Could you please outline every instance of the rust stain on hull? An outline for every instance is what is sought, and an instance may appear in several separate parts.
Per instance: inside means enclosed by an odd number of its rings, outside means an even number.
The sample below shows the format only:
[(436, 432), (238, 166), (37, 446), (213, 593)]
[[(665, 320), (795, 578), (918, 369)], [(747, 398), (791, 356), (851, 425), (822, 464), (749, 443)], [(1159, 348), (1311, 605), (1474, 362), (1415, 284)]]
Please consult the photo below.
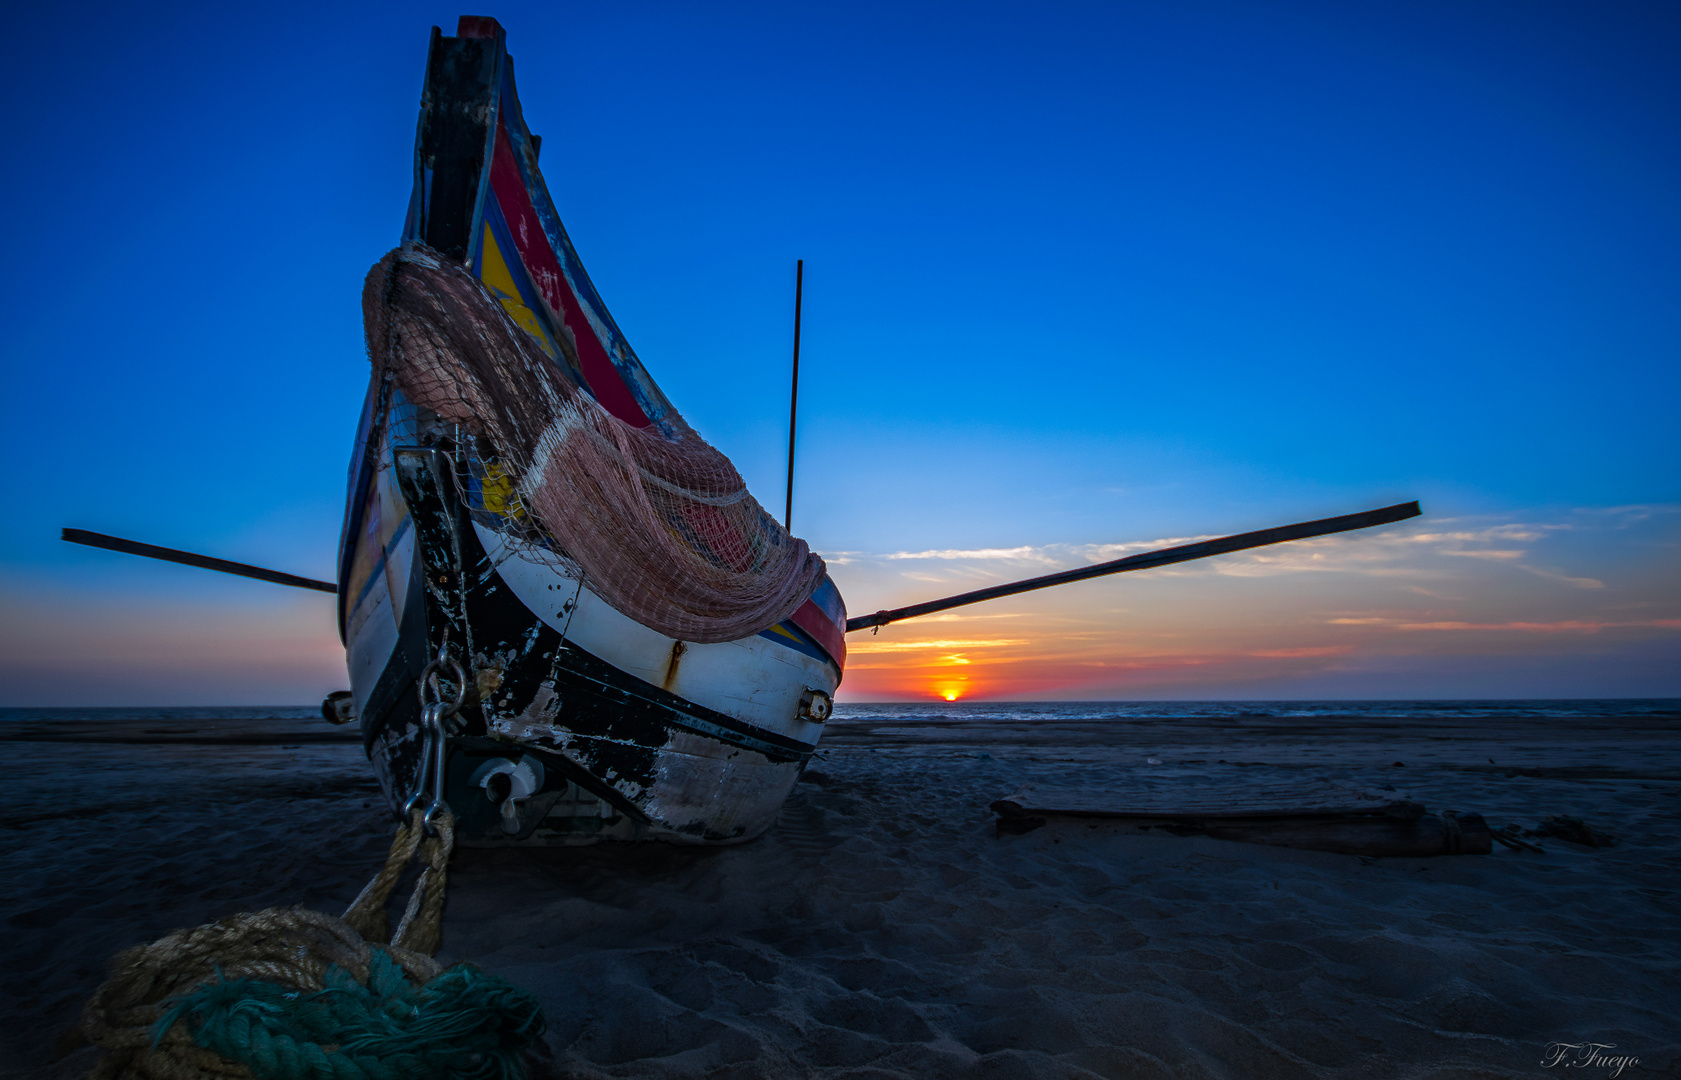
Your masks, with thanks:
[(666, 671), (662, 685), (664, 689), (669, 691), (673, 690), (681, 658), (686, 651), (686, 644), (680, 640), (673, 643)]

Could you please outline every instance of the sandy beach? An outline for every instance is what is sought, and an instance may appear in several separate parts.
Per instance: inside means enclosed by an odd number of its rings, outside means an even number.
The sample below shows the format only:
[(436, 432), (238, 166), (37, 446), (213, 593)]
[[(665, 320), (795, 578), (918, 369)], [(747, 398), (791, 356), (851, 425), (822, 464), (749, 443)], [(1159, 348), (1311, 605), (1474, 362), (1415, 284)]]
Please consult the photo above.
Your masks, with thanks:
[[(583, 1078), (1218, 1077), (1534, 1077), (1564, 1073), (1571, 1056), (1545, 1066), (1549, 1044), (1603, 1044), (1639, 1061), (1622, 1075), (1681, 1077), (1681, 718), (1667, 716), (1413, 718), (1043, 719), (1028, 723), (881, 717), (837, 721), (769, 836), (728, 850), (626, 845), (539, 851), (459, 851), (454, 864), (441, 959), (471, 960), (540, 996), (550, 1025), (532, 1075)], [(61, 1045), (113, 951), (237, 911), (297, 902), (338, 914), (379, 864), (392, 828), (355, 737), (315, 720), (12, 720), (0, 734), (12, 762), (3, 800), (0, 902), (7, 932), (0, 1071), (19, 1077), (75, 1077), (91, 1067), (93, 1052)], [(1550, 814), (1573, 814), (1621, 838), (1611, 849), (1543, 839), (1544, 852), (1377, 860), (1148, 832), (1090, 820), (1058, 819), (1023, 835), (997, 835), (989, 803), (1025, 783), (1166, 789), (1234, 779), (1325, 778), (1532, 828)], [(1571, 1076), (1612, 1076), (1606, 1065), (1577, 1065)]]

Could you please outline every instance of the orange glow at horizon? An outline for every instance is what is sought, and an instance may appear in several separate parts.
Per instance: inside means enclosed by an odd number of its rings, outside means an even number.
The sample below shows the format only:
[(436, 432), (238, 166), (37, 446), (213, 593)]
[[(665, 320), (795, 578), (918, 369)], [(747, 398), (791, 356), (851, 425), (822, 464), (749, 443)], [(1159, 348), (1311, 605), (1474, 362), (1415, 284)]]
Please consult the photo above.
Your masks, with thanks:
[(969, 688), (968, 678), (945, 678), (934, 682), (930, 686), (930, 690), (933, 696), (943, 699), (948, 702), (957, 700), (965, 695)]
[[(1668, 566), (1654, 555), (1681, 524), (1681, 505), (1661, 520), (1651, 509), (1603, 514), (1576, 512), (1540, 522), (1496, 516), (1453, 518), (1451, 528), (1426, 523), (1309, 541), (1134, 575), (1039, 591), (881, 628), (879, 634), (851, 637), (841, 698), (861, 701), (1022, 700), (1240, 696), (1273, 697), (1410, 693), (1420, 677), (1458, 695), (1470, 684), (1486, 697), (1525, 687), (1536, 671), (1566, 664), (1587, 685), (1618, 685), (1601, 655), (1651, 656), (1681, 635), (1680, 598)], [(1040, 548), (919, 551), (846, 556), (848, 600), (861, 611), (1026, 576), (1034, 570), (1114, 557), (1121, 549), (1050, 545)], [(1650, 606), (1630, 610), (1624, 580), (1644, 581)], [(1137, 546), (1164, 546), (1185, 538), (1166, 536)], [(1591, 540), (1604, 549), (1590, 557), (1581, 546)]]

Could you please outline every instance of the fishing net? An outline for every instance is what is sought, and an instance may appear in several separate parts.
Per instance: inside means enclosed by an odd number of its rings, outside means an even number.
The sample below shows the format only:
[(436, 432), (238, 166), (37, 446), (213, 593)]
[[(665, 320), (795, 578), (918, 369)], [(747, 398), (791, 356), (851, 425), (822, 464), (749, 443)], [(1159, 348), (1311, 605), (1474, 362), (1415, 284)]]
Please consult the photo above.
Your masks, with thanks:
[[(397, 830), (385, 865), (340, 918), (298, 906), (235, 914), (116, 954), (110, 975), (85, 1005), (77, 1033), (104, 1050), (90, 1080), (524, 1080), (523, 1051), (542, 1035), (546, 1023), (533, 995), (468, 963), (446, 968), (431, 956), (439, 947), (448, 864), (454, 844), (454, 817), (445, 809), (433, 823), (433, 837), (420, 810)], [(404, 916), (387, 946), (386, 899), (417, 855), (423, 867)]]
[(369, 272), (362, 297), (370, 360), (409, 400), (470, 433), (477, 450), (473, 467), (485, 509), (500, 513), (510, 531), (536, 526), (584, 574), (589, 587), (620, 612), (669, 637), (699, 643), (728, 641), (747, 636), (785, 619), (809, 597), (826, 572), (823, 561), (764, 512), (727, 458), (697, 435), (674, 411), (649, 427), (636, 427), (608, 413), (567, 369), (546, 358), (469, 271), (420, 244), (393, 250)]

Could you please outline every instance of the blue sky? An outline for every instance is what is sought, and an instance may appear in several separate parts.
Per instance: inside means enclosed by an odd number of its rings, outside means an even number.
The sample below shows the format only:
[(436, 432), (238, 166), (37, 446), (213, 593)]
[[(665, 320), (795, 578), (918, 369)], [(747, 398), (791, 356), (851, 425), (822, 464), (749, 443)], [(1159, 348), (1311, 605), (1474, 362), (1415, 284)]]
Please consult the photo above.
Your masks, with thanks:
[[(1006, 636), (905, 623), (873, 641), (1030, 641), (967, 648), (968, 693), (1040, 697), (1681, 695), (1676, 422), (1681, 331), (1681, 14), (1670, 4), (1163, 3), (1040, 5), (510, 4), (499, 9), (551, 190), (597, 286), (652, 373), (693, 424), (734, 459), (766, 506), (781, 507), (793, 259), (808, 261), (795, 530), (828, 555), (855, 612), (1091, 560), (1102, 546), (1230, 532), (1420, 498), (1428, 514), (1376, 561), (1325, 548), (1337, 571), (1269, 574), (1256, 594), (1236, 569), (1133, 578), (973, 611), (1027, 628)], [(332, 6), (26, 9), (12, 19), (21, 51), (2, 75), (15, 166), (0, 176), (17, 255), (2, 266), (8, 503), (0, 528), (0, 704), (307, 702), (345, 683), (327, 598), (61, 544), (65, 524), (330, 578), (352, 427), (366, 379), (358, 306), (361, 275), (399, 237), (428, 30), (463, 11), (352, 3)], [(916, 646), (855, 670), (843, 692), (892, 697), (930, 692), (940, 646)], [(1022, 549), (1032, 556), (906, 556)], [(1170, 629), (1183, 647), (1139, 649)]]

